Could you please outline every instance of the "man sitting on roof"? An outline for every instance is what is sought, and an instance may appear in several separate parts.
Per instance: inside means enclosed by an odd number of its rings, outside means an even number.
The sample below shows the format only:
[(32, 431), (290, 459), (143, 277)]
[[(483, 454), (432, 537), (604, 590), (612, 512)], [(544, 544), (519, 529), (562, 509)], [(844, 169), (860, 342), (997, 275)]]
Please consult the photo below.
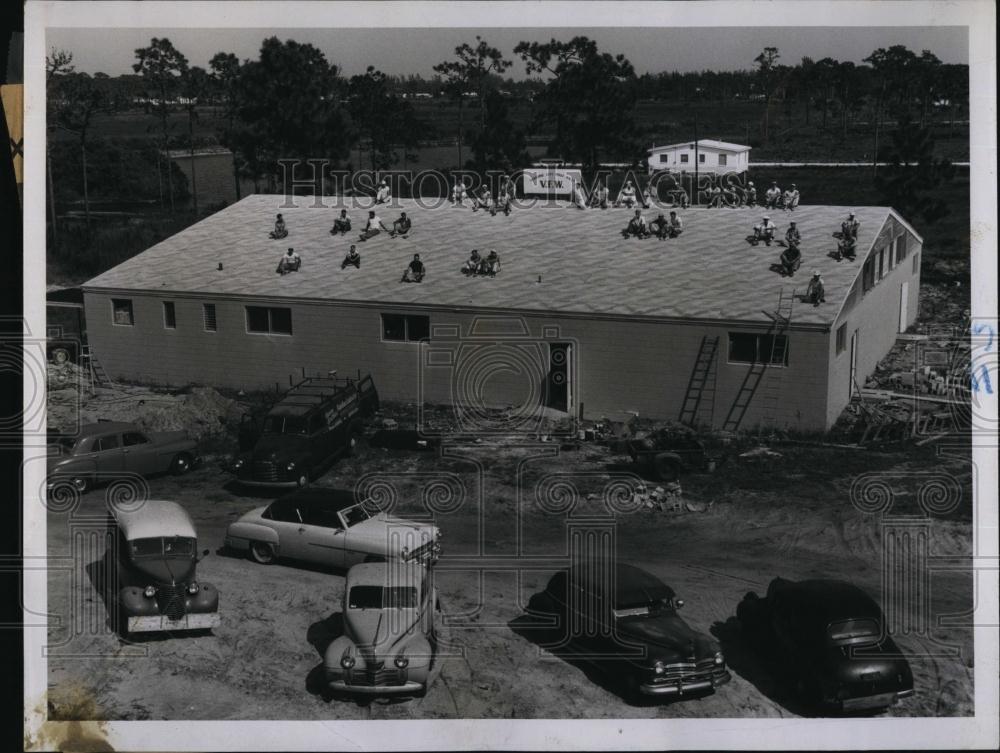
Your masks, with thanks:
[(359, 241), (364, 241), (377, 235), (383, 230), (390, 232), (378, 216), (376, 215), (374, 210), (370, 210), (368, 219), (364, 230), (359, 237)]
[(501, 270), (499, 257), (495, 249), (491, 249), (485, 260), (484, 259), (481, 265), (481, 269), (482, 273), (492, 277), (499, 273)]
[(669, 224), (663, 213), (659, 213), (657, 217), (650, 223), (649, 228), (650, 233), (656, 237), (663, 240), (667, 238), (669, 234)]
[(425, 274), (424, 266), (420, 260), (419, 254), (414, 254), (413, 258), (406, 269), (402, 278), (401, 282), (422, 282)]
[(620, 192), (615, 203), (615, 206), (626, 206), (628, 209), (634, 207), (636, 203), (636, 193), (631, 180), (627, 180)]
[(647, 227), (645, 219), (641, 216), (641, 210), (636, 209), (633, 217), (629, 222), (626, 228), (621, 231), (624, 238), (628, 238), (632, 236), (643, 238), (649, 237), (649, 233)]
[(352, 244), (342, 263), (342, 270), (348, 266), (353, 266), (358, 269), (360, 269), (360, 265), (361, 259), (360, 254), (356, 251), (356, 246)]
[(451, 196), (452, 202), (458, 205), (462, 205), (467, 196), (467, 192), (465, 184), (460, 178), (456, 177)]
[(770, 220), (769, 216), (764, 216), (759, 224), (754, 227), (753, 245), (756, 245), (762, 241), (769, 246), (773, 240), (776, 229), (774, 223)]
[(780, 260), (781, 272), (783, 276), (793, 276), (801, 265), (802, 259), (802, 255), (798, 245), (790, 245), (781, 253)]
[(770, 188), (766, 191), (765, 198), (767, 208), (771, 209), (780, 208), (781, 204), (782, 190), (777, 186), (776, 182), (772, 182)]
[(391, 191), (385, 179), (383, 179), (380, 183), (379, 187), (376, 193), (376, 204), (383, 204), (388, 203), (391, 199)]
[(855, 213), (850, 211), (848, 218), (841, 224), (841, 235), (842, 239), (852, 239), (856, 241), (859, 229), (860, 223), (855, 217)]
[(513, 199), (513, 187), (508, 178), (508, 183), (502, 188), (497, 199), (496, 206), (497, 211), (503, 212), (505, 216), (509, 216), (512, 209)]
[(825, 302), (825, 291), (822, 279), (818, 270), (814, 270), (813, 275), (809, 282), (804, 299), (807, 302), (817, 306), (822, 302)]
[(786, 244), (790, 247), (797, 247), (801, 241), (801, 235), (796, 225), (795, 221), (791, 221), (785, 235)]
[(278, 213), (275, 220), (274, 230), (269, 235), (270, 238), (275, 239), (281, 239), (287, 237), (288, 233), (282, 214)]
[(677, 215), (675, 211), (671, 211), (668, 222), (668, 237), (675, 238), (679, 236), (683, 231), (683, 225), (681, 219)]
[(784, 192), (783, 199), (784, 209), (791, 211), (797, 207), (799, 203), (800, 195), (794, 183), (792, 183), (790, 188)]
[(298, 271), (301, 265), (301, 257), (295, 252), (293, 248), (288, 248), (286, 254), (282, 256), (275, 272), (282, 275), (292, 272)]
[(838, 243), (838, 249), (837, 251), (838, 259), (843, 258), (853, 261), (856, 256), (856, 243), (855, 239), (851, 237), (841, 239)]
[(658, 192), (653, 182), (649, 182), (642, 194), (642, 203), (643, 207), (648, 209), (655, 204), (658, 204), (659, 200)]
[(581, 210), (587, 209), (587, 200), (583, 189), (580, 183), (573, 181), (572, 204)]
[(480, 270), (480, 266), (483, 260), (477, 249), (473, 249), (469, 258), (462, 268), (462, 272), (467, 275), (477, 274)]
[(398, 234), (405, 238), (410, 231), (412, 226), (411, 220), (407, 217), (406, 212), (401, 212), (400, 216), (395, 222), (394, 220), (392, 230), (390, 233), (390, 237), (396, 237)]
[(347, 215), (347, 209), (342, 209), (339, 217), (335, 219), (333, 227), (330, 231), (331, 235), (338, 234), (345, 234), (352, 229), (350, 218)]
[(757, 192), (753, 182), (749, 181), (747, 186), (746, 195), (746, 205), (749, 207), (755, 207), (757, 203)]
[(722, 195), (722, 188), (717, 185), (709, 190), (709, 199), (708, 208), (721, 208), (723, 204), (722, 203), (723, 196)]
[(474, 212), (481, 208), (489, 210), (493, 204), (492, 194), (486, 186), (483, 186), (478, 197), (473, 194), (473, 203), (472, 208)]
[(593, 197), (590, 205), (595, 208), (607, 209), (609, 206), (609, 191), (602, 181), (598, 181), (594, 191)]

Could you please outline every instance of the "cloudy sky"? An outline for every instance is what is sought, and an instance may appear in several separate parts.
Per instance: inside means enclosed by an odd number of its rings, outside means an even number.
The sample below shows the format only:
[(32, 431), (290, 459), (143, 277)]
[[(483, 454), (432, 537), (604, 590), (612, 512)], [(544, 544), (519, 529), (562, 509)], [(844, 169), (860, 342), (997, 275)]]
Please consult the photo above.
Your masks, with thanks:
[[(115, 75), (130, 73), (136, 48), (148, 45), (151, 36), (168, 37), (193, 65), (205, 67), (216, 52), (233, 52), (242, 59), (257, 59), (261, 40), (272, 35), (315, 45), (348, 76), (363, 72), (369, 64), (387, 73), (432, 75), (432, 65), (451, 57), (456, 46), (464, 42), (473, 42), (477, 33), (513, 60), (513, 47), (521, 40), (546, 41), (552, 37), (565, 41), (578, 34), (592, 37), (603, 51), (625, 54), (639, 72), (748, 69), (764, 46), (777, 46), (783, 63), (795, 64), (805, 55), (817, 60), (826, 56), (858, 63), (875, 49), (900, 43), (917, 52), (927, 48), (946, 63), (968, 63), (968, 30), (962, 27), (908, 28), (864, 27), (766, 28), (590, 28), (549, 30), (532, 28), (444, 29), (168, 29), (47, 29), (46, 47), (71, 51), (78, 71)], [(523, 77), (524, 67), (517, 61), (507, 75)]]

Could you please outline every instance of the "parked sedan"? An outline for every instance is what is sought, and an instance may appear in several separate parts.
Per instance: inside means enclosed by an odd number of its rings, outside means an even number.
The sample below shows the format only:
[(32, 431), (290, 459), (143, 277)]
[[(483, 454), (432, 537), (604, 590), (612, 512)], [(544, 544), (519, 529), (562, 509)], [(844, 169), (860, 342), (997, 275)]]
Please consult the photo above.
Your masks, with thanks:
[(807, 580), (798, 582), (777, 578), (770, 583), (765, 599), (749, 592), (738, 607), (737, 616), (748, 639), (762, 655), (772, 658), (778, 670), (789, 679), (799, 697), (823, 709), (845, 712), (883, 710), (914, 692), (912, 675), (907, 660), (885, 630), (885, 619), (879, 606), (861, 589), (849, 583), (833, 580)]
[(48, 486), (50, 490), (60, 483), (70, 483), (82, 493), (99, 481), (106, 481), (124, 473), (133, 473), (146, 476), (169, 471), (178, 474), (185, 473), (200, 462), (195, 443), (183, 431), (145, 432), (134, 424), (121, 422), (100, 422), (83, 425), (76, 436), (62, 436), (49, 443), (48, 462)]
[(348, 572), (343, 600), (344, 633), (330, 644), (324, 655), (324, 666), (327, 685), (331, 691), (376, 695), (408, 695), (421, 696), (425, 693), (434, 656), (434, 612), (437, 599), (428, 568), (412, 563), (370, 563), (353, 566)]
[(367, 560), (400, 559), (406, 561), (434, 561), (440, 554), (440, 530), (435, 526), (387, 516), (369, 499), (358, 500), (353, 491), (306, 487), (265, 506), (253, 509), (228, 527), (225, 543), (230, 550), (247, 552), (252, 560), (262, 564), (269, 564), (282, 557), (343, 569)]
[(533, 596), (529, 603), (529, 611), (555, 618), (557, 640), (553, 647), (554, 652), (592, 664), (620, 683), (626, 697), (636, 699), (642, 696), (676, 697), (711, 691), (731, 679), (720, 647), (712, 638), (692, 629), (677, 613), (683, 604), (671, 588), (653, 575), (637, 567), (617, 562), (612, 573), (604, 573), (594, 565), (581, 566), (554, 574), (543, 592)]

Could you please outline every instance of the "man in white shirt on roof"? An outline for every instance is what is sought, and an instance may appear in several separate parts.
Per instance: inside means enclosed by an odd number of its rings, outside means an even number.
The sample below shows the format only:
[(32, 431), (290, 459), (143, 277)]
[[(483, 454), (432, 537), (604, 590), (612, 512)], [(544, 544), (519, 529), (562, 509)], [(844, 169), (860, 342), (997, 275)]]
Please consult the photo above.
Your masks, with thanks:
[(641, 210), (636, 209), (634, 215), (629, 222), (626, 228), (621, 231), (624, 238), (634, 237), (641, 238), (645, 238), (649, 237), (649, 233), (645, 219), (641, 216)]
[(370, 210), (368, 219), (364, 230), (359, 237), (359, 240), (364, 241), (379, 234), (383, 230), (387, 232), (391, 232), (377, 215), (374, 210)]
[(467, 197), (467, 190), (465, 184), (460, 178), (456, 177), (454, 185), (452, 189), (452, 202), (461, 206)]
[(782, 195), (781, 189), (777, 186), (776, 182), (772, 182), (770, 187), (765, 194), (765, 199), (767, 208), (772, 209), (779, 208)]
[(769, 216), (765, 215), (760, 223), (754, 227), (754, 233), (752, 243), (755, 245), (762, 241), (769, 246), (773, 240), (776, 230), (775, 224), (771, 221)]
[(784, 209), (791, 211), (797, 207), (799, 203), (800, 195), (794, 182), (789, 189), (785, 191), (783, 197)]
[(631, 180), (627, 180), (625, 184), (622, 188), (615, 203), (616, 206), (624, 206), (628, 208), (634, 207), (636, 203), (636, 192)]
[(383, 204), (388, 203), (391, 199), (391, 191), (385, 179), (383, 179), (380, 184), (376, 194), (376, 204)]

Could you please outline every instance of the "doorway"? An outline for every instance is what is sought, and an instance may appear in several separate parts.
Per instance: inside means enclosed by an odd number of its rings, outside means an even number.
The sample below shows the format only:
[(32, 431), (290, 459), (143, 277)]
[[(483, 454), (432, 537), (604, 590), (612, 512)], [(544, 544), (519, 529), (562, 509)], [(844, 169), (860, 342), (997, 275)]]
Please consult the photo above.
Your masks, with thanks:
[(572, 347), (571, 343), (549, 343), (549, 369), (546, 384), (545, 403), (546, 407), (568, 413), (572, 400), (572, 378), (571, 369)]

